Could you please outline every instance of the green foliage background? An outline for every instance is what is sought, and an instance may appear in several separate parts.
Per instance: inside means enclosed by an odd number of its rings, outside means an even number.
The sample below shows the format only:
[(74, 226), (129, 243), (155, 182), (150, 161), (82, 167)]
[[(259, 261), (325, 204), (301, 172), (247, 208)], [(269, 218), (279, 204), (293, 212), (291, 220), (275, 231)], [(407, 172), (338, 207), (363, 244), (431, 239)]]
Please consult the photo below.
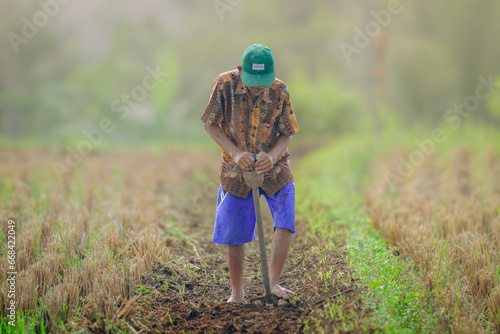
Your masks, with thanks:
[[(22, 3), (10, 0), (1, 3), (0, 42), (0, 138), (9, 143), (18, 142), (62, 146), (85, 139), (81, 131), (98, 128), (100, 119), (111, 118), (116, 126), (113, 132), (105, 135), (104, 142), (114, 145), (141, 145), (147, 143), (199, 142), (208, 139), (199, 120), (210, 95), (212, 81), (220, 73), (238, 67), (244, 49), (254, 43), (266, 44), (274, 50), (277, 76), (287, 82), (304, 137), (333, 136), (359, 131), (392, 129), (397, 117), (401, 132), (409, 128), (439, 126), (447, 109), (474, 94), (479, 77), (498, 76), (500, 72), (500, 44), (496, 42), (500, 32), (500, 22), (494, 14), (500, 12), (500, 2), (492, 0), (399, 1), (399, 13), (387, 15), (394, 1), (368, 0), (340, 1), (300, 1), (296, 0), (254, 1), (193, 1), (146, 2), (118, 1), (100, 2), (96, 0), (60, 4), (55, 14), (27, 43), (19, 45), (17, 54), (9, 38), (13, 33), (22, 36), (24, 19), (33, 22), (34, 15), (43, 10), (40, 3)], [(142, 83), (148, 66), (168, 73), (167, 78), (130, 112), (130, 116), (122, 120), (111, 110), (112, 102)], [(468, 122), (500, 125), (500, 98), (496, 91), (490, 101), (482, 101)], [(343, 42), (355, 47), (359, 51), (347, 57), (341, 48)], [(368, 36), (368, 45), (358, 45), (360, 31)], [(375, 26), (379, 28), (378, 34), (370, 37), (369, 28)]]

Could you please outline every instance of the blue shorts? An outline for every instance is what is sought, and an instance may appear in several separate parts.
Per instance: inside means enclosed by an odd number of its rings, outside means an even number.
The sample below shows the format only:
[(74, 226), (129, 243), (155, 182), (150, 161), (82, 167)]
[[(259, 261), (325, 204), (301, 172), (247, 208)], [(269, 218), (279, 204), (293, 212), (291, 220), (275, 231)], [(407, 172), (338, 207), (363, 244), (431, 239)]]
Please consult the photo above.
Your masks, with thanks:
[[(252, 241), (256, 238), (255, 234), (256, 218), (252, 191), (249, 195), (248, 198), (244, 199), (236, 197), (223, 190), (221, 186), (219, 186), (217, 201), (217, 206), (214, 230), (212, 242), (216, 243), (230, 245), (235, 245), (247, 243)], [(294, 183), (291, 182), (278, 191), (275, 195), (269, 196), (259, 187), (259, 194), (265, 196), (274, 221), (274, 229), (278, 228), (276, 227), (289, 229), (293, 234), (295, 231), (295, 190)]]

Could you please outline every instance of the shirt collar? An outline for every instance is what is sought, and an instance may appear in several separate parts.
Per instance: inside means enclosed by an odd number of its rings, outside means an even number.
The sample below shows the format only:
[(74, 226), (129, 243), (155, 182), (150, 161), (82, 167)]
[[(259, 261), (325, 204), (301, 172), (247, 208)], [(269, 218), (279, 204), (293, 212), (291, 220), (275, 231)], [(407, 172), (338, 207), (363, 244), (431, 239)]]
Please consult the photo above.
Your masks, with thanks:
[(237, 85), (236, 86), (235, 91), (234, 93), (239, 95), (240, 94), (247, 94), (248, 92), (247, 87), (243, 85), (241, 78), (240, 76), (240, 78)]
[[(249, 92), (247, 88), (242, 82), (242, 80), (240, 76), (237, 86), (236, 84), (235, 92), (234, 93), (239, 95), (242, 94), (249, 94)], [(273, 102), (270, 100), (269, 93), (269, 87), (266, 87), (263, 92), (260, 96), (260, 98), (264, 101), (268, 103), (269, 103)]]
[(266, 102), (269, 103), (273, 102), (270, 100), (269, 93), (269, 87), (266, 87), (264, 91), (261, 95), (261, 99)]

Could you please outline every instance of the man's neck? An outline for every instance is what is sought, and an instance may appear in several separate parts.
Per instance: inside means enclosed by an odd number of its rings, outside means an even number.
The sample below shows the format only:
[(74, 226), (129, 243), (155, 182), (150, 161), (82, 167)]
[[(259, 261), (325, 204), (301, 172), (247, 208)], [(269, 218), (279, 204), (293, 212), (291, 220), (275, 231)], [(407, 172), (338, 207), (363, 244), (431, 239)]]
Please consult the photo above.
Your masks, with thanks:
[(258, 98), (261, 94), (255, 95), (254, 95), (249, 91), (251, 90), (248, 90), (248, 94), (251, 99), (253, 105), (254, 104), (255, 104)]

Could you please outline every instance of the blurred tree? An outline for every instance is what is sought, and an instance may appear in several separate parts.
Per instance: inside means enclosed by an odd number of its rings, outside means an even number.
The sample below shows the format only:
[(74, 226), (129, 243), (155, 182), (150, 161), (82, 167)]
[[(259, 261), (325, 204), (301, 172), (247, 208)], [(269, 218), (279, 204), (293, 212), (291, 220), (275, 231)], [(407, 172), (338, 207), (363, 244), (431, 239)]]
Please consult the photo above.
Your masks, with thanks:
[[(412, 9), (402, 13), (400, 19), (391, 26), (391, 32), (395, 37), (390, 49), (392, 95), (397, 110), (406, 110), (407, 119), (416, 122), (423, 116), (425, 120), (432, 122), (442, 119), (443, 113), (450, 105), (462, 103), (467, 96), (474, 95), (479, 76), (487, 76), (500, 71), (500, 44), (493, 42), (500, 33), (500, 23), (495, 14), (500, 12), (500, 2), (492, 0), (481, 0), (472, 2), (464, 0), (448, 1), (419, 1), (405, 7)], [(474, 119), (488, 120), (487, 105), (482, 103)]]
[[(322, 117), (336, 116), (328, 125), (336, 131), (351, 131), (354, 119), (339, 120), (333, 109), (321, 110), (315, 104), (317, 100), (329, 103), (339, 110), (353, 108), (359, 120), (377, 121), (381, 111), (396, 110), (408, 125), (424, 122), (431, 124), (441, 120), (443, 112), (452, 104), (461, 103), (466, 96), (474, 93), (478, 77), (500, 72), (500, 44), (495, 42), (500, 30), (500, 22), (494, 15), (500, 11), (500, 2), (492, 0), (455, 0), (401, 2), (403, 10), (399, 14), (391, 16), (388, 24), (380, 25), (380, 30), (348, 63), (339, 46), (343, 42), (353, 43), (357, 33), (378, 22), (374, 14), (388, 9), (391, 2), (384, 0), (317, 0), (310, 2), (291, 0), (226, 2), (233, 6), (220, 18), (211, 1), (177, 0), (166, 2), (149, 2), (137, 7), (137, 3), (116, 0), (110, 3), (90, 0), (69, 3), (16, 54), (7, 38), (0, 40), (0, 136), (31, 138), (37, 140), (56, 141), (79, 134), (81, 129), (93, 126), (102, 118), (113, 115), (110, 104), (142, 81), (146, 66), (159, 66), (170, 75), (157, 89), (152, 90), (128, 120), (124, 120), (109, 138), (117, 142), (140, 142), (157, 138), (199, 138), (203, 131), (199, 119), (208, 99), (213, 79), (221, 72), (236, 68), (246, 47), (254, 43), (268, 44), (275, 52), (277, 76), (285, 81), (292, 80), (292, 99), (297, 90), (297, 114), (316, 112)], [(30, 18), (41, 8), (39, 3), (6, 1), (0, 4), (1, 13), (8, 13), (0, 22), (0, 33), (5, 37), (10, 32), (20, 33), (23, 17)], [(475, 118), (490, 122), (493, 114), (484, 112), (488, 105), (482, 104)], [(308, 119), (303, 124), (313, 130), (326, 131), (326, 124), (307, 125)], [(351, 107), (352, 99), (360, 103)]]
[[(500, 93), (497, 89), (491, 96), (488, 102), (489, 108), (492, 116), (495, 120), (497, 124), (500, 124)], [(494, 81), (497, 83), (500, 83), (500, 76), (497, 76)]]
[(305, 72), (297, 71), (287, 80), (290, 91), (290, 97), (296, 113), (299, 126), (304, 135), (311, 137), (315, 136), (336, 135), (348, 132), (353, 132), (359, 129), (360, 120), (363, 116), (363, 107), (358, 95), (343, 88), (336, 77), (324, 73), (311, 80)]

